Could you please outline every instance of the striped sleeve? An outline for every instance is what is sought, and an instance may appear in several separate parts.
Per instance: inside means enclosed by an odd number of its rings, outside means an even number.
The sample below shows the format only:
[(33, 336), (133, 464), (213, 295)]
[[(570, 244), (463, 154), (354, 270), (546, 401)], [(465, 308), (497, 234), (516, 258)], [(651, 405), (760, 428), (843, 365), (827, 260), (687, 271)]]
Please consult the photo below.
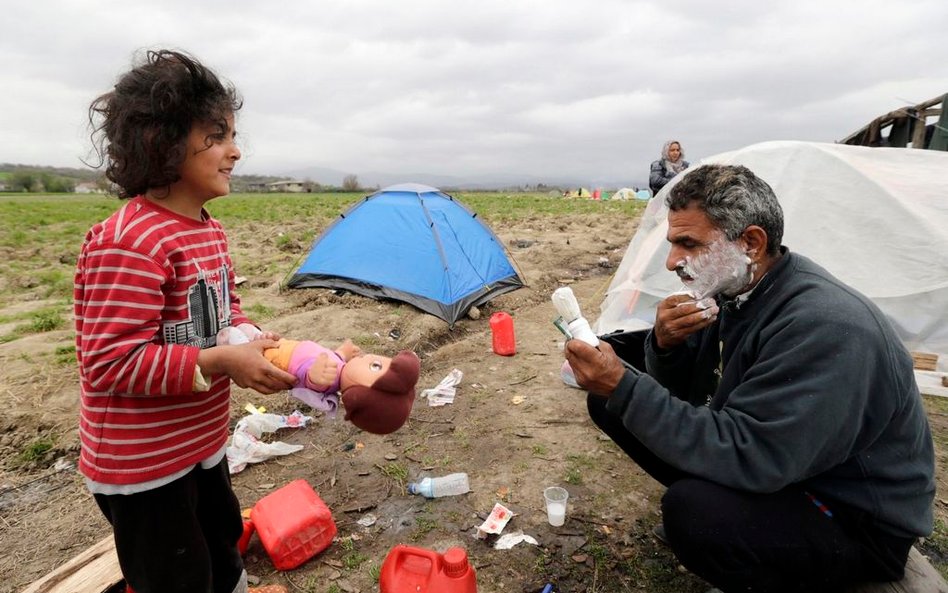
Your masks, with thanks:
[(84, 251), (77, 274), (75, 301), (77, 320), (77, 349), (81, 357), (80, 364), (86, 385), (95, 392), (145, 396), (192, 393), (199, 347), (159, 343), (162, 312), (166, 305), (163, 287), (170, 279), (169, 266), (164, 265), (120, 242), (94, 242)]

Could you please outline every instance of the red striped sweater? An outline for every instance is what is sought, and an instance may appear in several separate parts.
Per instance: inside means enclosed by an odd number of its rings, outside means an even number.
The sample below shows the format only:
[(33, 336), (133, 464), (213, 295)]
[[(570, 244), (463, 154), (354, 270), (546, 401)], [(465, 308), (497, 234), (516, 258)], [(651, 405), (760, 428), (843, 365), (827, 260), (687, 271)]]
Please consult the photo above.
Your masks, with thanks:
[(131, 200), (105, 221), (94, 226), (87, 235), (77, 263), (74, 297), (77, 351), (81, 385), (80, 433), (81, 447), (79, 469), (88, 479), (107, 484), (138, 484), (167, 476), (197, 463), (222, 449), (228, 437), (230, 378), (215, 375), (207, 392), (192, 391), (199, 348), (213, 346), (218, 329), (247, 322), (234, 291), (234, 272), (222, 226), (205, 212), (203, 222), (183, 217), (139, 197)]

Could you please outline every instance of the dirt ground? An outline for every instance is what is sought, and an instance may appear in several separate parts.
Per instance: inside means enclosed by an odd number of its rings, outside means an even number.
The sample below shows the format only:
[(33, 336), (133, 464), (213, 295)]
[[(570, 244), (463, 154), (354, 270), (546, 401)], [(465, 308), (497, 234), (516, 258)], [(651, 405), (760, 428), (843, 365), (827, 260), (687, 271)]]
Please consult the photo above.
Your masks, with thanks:
[[(244, 507), (296, 478), (306, 479), (332, 510), (340, 535), (326, 551), (294, 571), (277, 572), (256, 538), (245, 556), (249, 573), (262, 584), (279, 583), (294, 591), (325, 593), (378, 591), (378, 569), (389, 550), (399, 542), (441, 551), (454, 544), (466, 548), (475, 568), (480, 592), (535, 592), (554, 582), (560, 591), (704, 591), (708, 585), (679, 567), (670, 552), (653, 538), (662, 489), (594, 428), (585, 413), (585, 394), (560, 381), (562, 337), (550, 323), (555, 313), (548, 297), (557, 286), (571, 284), (589, 318), (595, 318), (606, 287), (636, 226), (636, 220), (590, 216), (564, 224), (546, 218), (493, 227), (520, 267), (529, 286), (500, 297), (480, 309), (479, 319), (464, 319), (453, 328), (410, 307), (326, 290), (279, 291), (279, 283), (289, 266), (267, 266), (277, 248), (272, 241), (259, 239), (285, 230), (258, 224), (228, 229), (238, 272), (249, 276), (240, 290), (245, 309), (273, 313), (260, 324), (284, 335), (334, 345), (349, 337), (366, 349), (388, 354), (408, 348), (423, 358), (419, 390), (433, 387), (455, 368), (464, 373), (454, 404), (432, 408), (417, 399), (409, 423), (393, 435), (377, 436), (362, 432), (342, 420), (318, 416), (307, 428), (281, 430), (273, 439), (304, 446), (303, 451), (250, 466), (232, 479)], [(78, 391), (74, 367), (56, 351), (73, 343), (71, 329), (29, 336), (0, 345), (0, 550), (0, 593), (17, 592), (110, 533), (76, 471)], [(509, 550), (497, 550), (472, 535), (497, 501), (516, 513), (504, 532), (524, 531), (540, 545), (522, 543)], [(469, 473), (472, 492), (462, 496), (429, 500), (405, 493), (405, 481), (461, 471)], [(264, 396), (235, 387), (232, 400), (234, 423), (249, 402), (280, 414), (308, 408), (284, 394)], [(518, 352), (504, 358), (492, 353), (489, 316), (502, 309), (514, 317)], [(567, 523), (558, 529), (547, 525), (541, 490), (548, 485), (564, 485), (570, 493)], [(927, 400), (936, 435), (946, 434), (946, 408)], [(945, 452), (937, 436), (940, 491), (944, 486)], [(308, 246), (283, 245), (288, 262)], [(377, 520), (366, 528), (356, 522), (370, 513)], [(943, 520), (947, 506), (938, 500), (935, 512)]]

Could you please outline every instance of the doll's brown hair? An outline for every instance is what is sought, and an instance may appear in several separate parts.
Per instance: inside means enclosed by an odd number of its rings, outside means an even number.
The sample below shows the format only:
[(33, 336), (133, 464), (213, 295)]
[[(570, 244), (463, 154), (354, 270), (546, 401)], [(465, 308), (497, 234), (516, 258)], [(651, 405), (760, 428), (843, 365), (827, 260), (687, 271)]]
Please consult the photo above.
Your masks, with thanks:
[(350, 387), (343, 392), (342, 398), (345, 411), (345, 418), (361, 429), (374, 434), (388, 434), (397, 430), (403, 425), (409, 416), (416, 396), (415, 388), (420, 372), (420, 359), (412, 352), (407, 350), (398, 353), (392, 360), (388, 370), (369, 387), (358, 385)]

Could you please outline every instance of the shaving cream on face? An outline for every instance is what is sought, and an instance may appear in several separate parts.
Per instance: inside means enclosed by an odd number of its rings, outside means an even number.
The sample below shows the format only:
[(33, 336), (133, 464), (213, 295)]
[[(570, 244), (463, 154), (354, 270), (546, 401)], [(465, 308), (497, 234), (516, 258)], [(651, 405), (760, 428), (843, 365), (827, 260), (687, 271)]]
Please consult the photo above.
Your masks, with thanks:
[(753, 277), (755, 266), (749, 256), (745, 253), (737, 242), (727, 241), (722, 235), (708, 245), (707, 249), (695, 257), (688, 256), (676, 264), (676, 271), (686, 286), (698, 300), (722, 294), (729, 297), (735, 296), (747, 287)]

